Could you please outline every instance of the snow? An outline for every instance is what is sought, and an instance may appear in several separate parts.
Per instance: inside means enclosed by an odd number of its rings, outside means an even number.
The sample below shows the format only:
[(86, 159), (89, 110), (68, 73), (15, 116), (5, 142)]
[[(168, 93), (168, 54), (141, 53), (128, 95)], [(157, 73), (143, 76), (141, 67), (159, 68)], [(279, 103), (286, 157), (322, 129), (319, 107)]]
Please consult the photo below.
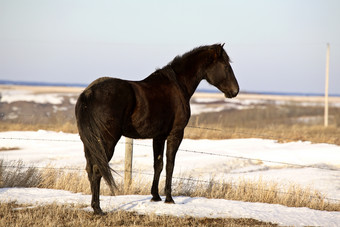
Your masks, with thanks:
[[(309, 142), (301, 142), (279, 143), (275, 140), (259, 139), (203, 140), (183, 140), (176, 157), (174, 177), (190, 177), (194, 179), (205, 180), (211, 179), (237, 182), (241, 179), (248, 179), (252, 181), (259, 179), (265, 182), (279, 182), (282, 188), (287, 187), (293, 183), (304, 187), (318, 190), (331, 199), (340, 199), (340, 146), (328, 144), (313, 144)], [(134, 196), (101, 196), (102, 208), (108, 212), (120, 209), (142, 213), (150, 213), (183, 216), (188, 215), (198, 217), (244, 217), (286, 225), (319, 225), (336, 226), (340, 221), (340, 212), (333, 212), (317, 211), (305, 208), (290, 208), (279, 205), (230, 201), (201, 198), (175, 197), (176, 204), (151, 203), (149, 196)], [(17, 150), (1, 151), (0, 158), (6, 162), (22, 160), (26, 166), (45, 167), (43, 166), (66, 167), (85, 169), (85, 161), (82, 144), (77, 134), (39, 130), (27, 132), (0, 132), (1, 147), (12, 148), (18, 148)], [(64, 203), (81, 203), (90, 204), (90, 196), (55, 190), (6, 188), (0, 190), (0, 201), (15, 201), (22, 203), (42, 204), (55, 202)], [(153, 171), (152, 140), (134, 140), (134, 149), (133, 170), (140, 174), (148, 173), (145, 177), (151, 180)], [(113, 169), (120, 171), (124, 168), (125, 149), (124, 138), (121, 138), (116, 147), (114, 156), (110, 163)], [(118, 174), (114, 178), (122, 178)], [(296, 164), (291, 166), (285, 163)], [(166, 175), (163, 170), (162, 176)]]
[(64, 99), (61, 95), (57, 93), (53, 94), (54, 93), (48, 94), (43, 93), (41, 94), (36, 94), (30, 91), (24, 90), (9, 90), (3, 89), (1, 92), (2, 97), (1, 98), (1, 102), (5, 102), (10, 103), (21, 101), (33, 102), (43, 104), (49, 103), (57, 105), (62, 103)]
[[(275, 181), (287, 186), (293, 183), (321, 191), (330, 198), (340, 199), (340, 146), (328, 144), (313, 144), (309, 142), (301, 142), (279, 143), (275, 140), (257, 139), (207, 140), (196, 140), (184, 139), (176, 156), (176, 164), (173, 176), (188, 177), (203, 180), (208, 180), (212, 178), (216, 180), (228, 180), (233, 181), (243, 178), (251, 180), (261, 178), (266, 181)], [(61, 133), (40, 130), (36, 132), (0, 132), (1, 147), (19, 147), (19, 150), (4, 151), (0, 152), (0, 158), (7, 162), (21, 160), (29, 165), (41, 167), (47, 166), (85, 168), (85, 161), (82, 144), (78, 134)], [(134, 150), (133, 169), (142, 173), (153, 173), (152, 140), (134, 140)], [(119, 171), (123, 170), (125, 155), (125, 138), (121, 138), (116, 147), (114, 156), (110, 163), (112, 168)], [(285, 163), (295, 164), (289, 166)]]
[[(340, 222), (340, 212), (330, 212), (314, 210), (307, 208), (299, 208), (287, 207), (275, 204), (253, 203), (220, 199), (210, 199), (198, 197), (193, 198), (189, 197), (174, 197), (176, 204), (166, 204), (162, 202), (150, 202), (151, 196), (139, 195), (129, 195), (127, 196), (101, 196), (101, 206), (104, 212), (113, 212), (117, 210), (133, 211), (142, 214), (170, 215), (183, 217), (188, 216), (197, 217), (220, 218), (251, 218), (286, 226), (337, 226)], [(62, 204), (75, 204), (86, 205), (90, 204), (91, 196), (78, 193), (72, 193), (67, 191), (46, 189), (28, 188), (6, 188), (0, 190), (0, 200), (7, 202), (15, 201), (20, 204), (30, 204), (37, 205), (57, 203)], [(86, 210), (91, 211), (89, 206)]]
[(225, 108), (224, 106), (208, 107), (206, 105), (196, 104), (192, 104), (190, 105), (191, 111), (191, 115), (198, 115), (202, 113), (213, 112), (220, 112), (224, 110), (225, 110)]
[[(279, 143), (274, 140), (258, 139), (207, 140), (194, 140), (184, 139), (176, 156), (176, 164), (173, 176), (190, 177), (201, 180), (207, 180), (211, 179), (235, 181), (241, 178), (255, 180), (260, 178), (265, 181), (273, 182), (279, 182), (283, 187), (292, 184), (296, 184), (320, 191), (329, 198), (340, 199), (340, 146), (328, 144), (313, 144), (309, 142), (301, 142)], [(0, 132), (1, 147), (18, 147), (18, 150), (4, 151), (0, 152), (0, 158), (7, 162), (21, 160), (28, 165), (40, 167), (48, 166), (61, 167), (68, 167), (84, 169), (86, 161), (84, 157), (82, 144), (78, 134), (61, 133), (40, 130), (36, 132)], [(137, 172), (151, 174), (150, 179), (152, 178), (153, 169), (152, 140), (134, 140), (134, 150), (133, 169)], [(117, 144), (114, 156), (110, 163), (113, 169), (121, 172), (124, 166), (125, 152), (124, 137)], [(295, 165), (287, 165), (289, 163)]]
[[(77, 167), (84, 166), (85, 160), (79, 135), (75, 134), (70, 134), (59, 132), (49, 132), (42, 130), (35, 132), (0, 132), (1, 147), (18, 147), (20, 150), (8, 151), (4, 151), (0, 153), (0, 158), (6, 161), (14, 161), (21, 160), (25, 163), (39, 167), (43, 167), (48, 165), (52, 165), (56, 167)], [(12, 138), (10, 139), (2, 139), (4, 138)]]

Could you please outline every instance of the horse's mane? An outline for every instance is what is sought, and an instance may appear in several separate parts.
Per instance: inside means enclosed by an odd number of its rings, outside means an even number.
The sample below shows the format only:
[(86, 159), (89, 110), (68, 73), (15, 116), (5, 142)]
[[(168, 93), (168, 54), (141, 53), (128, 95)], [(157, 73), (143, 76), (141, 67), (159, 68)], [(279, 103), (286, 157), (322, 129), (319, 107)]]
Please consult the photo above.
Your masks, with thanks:
[(194, 55), (196, 55), (203, 51), (205, 51), (211, 48), (211, 46), (200, 46), (198, 47), (197, 47), (193, 49), (192, 50), (187, 52), (182, 55), (179, 55), (174, 58), (169, 64), (170, 65), (177, 64), (182, 61), (185, 61), (190, 55), (190, 57)]
[(212, 56), (220, 47), (221, 49), (221, 44), (213, 44), (215, 45), (211, 45), (201, 46), (197, 47), (188, 52), (184, 53), (183, 55), (179, 55), (174, 58), (168, 65), (172, 67), (176, 72), (182, 71), (182, 67), (186, 66), (188, 62), (189, 61), (193, 61), (191, 60), (196, 59), (195, 56), (200, 57), (201, 57), (203, 61), (206, 61), (206, 64), (212, 63), (211, 62), (213, 58)]
[(229, 57), (226, 53), (223, 48), (223, 45), (219, 44), (212, 44), (214, 45), (210, 45), (200, 46), (195, 48), (181, 55), (176, 56), (174, 59), (165, 66), (161, 68), (156, 68), (156, 71), (150, 75), (152, 77), (148, 77), (143, 80), (148, 80), (155, 77), (156, 76), (161, 74), (164, 75), (164, 72), (167, 76), (168, 74), (169, 73), (165, 73), (169, 69), (177, 74), (178, 74), (188, 69), (188, 66), (193, 65), (198, 63), (202, 63), (206, 66), (212, 63), (216, 58), (216, 54), (220, 53), (221, 49), (223, 52), (223, 57), (226, 58), (226, 61), (229, 61)]

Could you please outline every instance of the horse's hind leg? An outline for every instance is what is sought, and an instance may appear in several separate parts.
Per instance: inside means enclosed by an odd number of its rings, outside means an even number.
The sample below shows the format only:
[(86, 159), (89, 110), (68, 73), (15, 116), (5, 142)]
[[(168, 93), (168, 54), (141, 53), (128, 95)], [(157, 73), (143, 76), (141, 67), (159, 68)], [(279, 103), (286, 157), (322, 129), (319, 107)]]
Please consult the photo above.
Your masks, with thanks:
[(100, 193), (100, 184), (102, 176), (101, 175), (97, 166), (92, 164), (89, 157), (86, 157), (87, 161), (86, 170), (88, 174), (88, 178), (90, 182), (91, 192), (92, 193), (91, 206), (93, 209), (95, 214), (103, 215), (104, 214), (100, 207), (100, 203), (99, 199)]

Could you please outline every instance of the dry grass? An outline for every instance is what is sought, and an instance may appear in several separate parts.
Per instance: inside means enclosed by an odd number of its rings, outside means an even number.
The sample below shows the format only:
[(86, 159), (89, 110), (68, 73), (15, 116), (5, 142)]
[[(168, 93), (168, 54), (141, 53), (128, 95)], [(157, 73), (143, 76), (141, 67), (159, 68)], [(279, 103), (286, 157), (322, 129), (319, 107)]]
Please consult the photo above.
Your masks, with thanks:
[(3, 160), (0, 160), (0, 187), (4, 188), (5, 187), (37, 187), (39, 184), (42, 178), (41, 177), (41, 171), (33, 167), (25, 168), (22, 161), (7, 163), (5, 167), (4, 164)]
[(118, 211), (109, 213), (104, 216), (97, 216), (78, 208), (82, 208), (80, 207), (56, 205), (40, 206), (36, 207), (24, 206), (13, 203), (0, 203), (0, 226), (83, 226), (148, 226), (218, 226), (276, 226), (278, 225), (263, 222), (252, 219), (247, 219), (243, 218), (239, 219), (219, 219), (201, 218), (181, 217), (152, 215), (142, 215), (132, 212)]
[[(59, 205), (55, 204), (42, 206), (32, 206), (28, 204), (25, 205), (13, 203), (0, 203), (0, 226), (278, 226), (275, 224), (263, 222), (253, 219), (239, 218), (241, 219), (223, 218), (214, 219), (208, 218), (178, 217), (170, 216), (161, 216), (153, 214), (145, 215), (141, 215), (133, 212), (121, 211), (120, 210), (111, 212), (104, 216), (97, 216), (83, 210), (82, 208), (89, 206), (89, 204), (79, 205)], [(10, 170), (0, 162), (0, 187), (20, 186), (21, 187), (40, 187), (67, 190), (89, 194), (89, 184), (85, 173), (81, 173), (63, 172), (59, 170), (55, 170), (51, 167), (39, 170), (34, 168), (29, 172), (22, 171), (22, 163), (12, 163)], [(123, 191), (123, 185), (118, 183), (119, 194), (131, 193), (138, 194), (147, 194), (146, 185), (149, 190), (150, 182), (134, 180), (128, 190)], [(101, 194), (107, 195), (111, 192), (104, 183)], [(23, 184), (17, 184), (16, 181), (23, 182), (25, 179), (35, 179), (35, 181), (30, 180)]]
[(0, 147), (0, 152), (3, 151), (7, 151), (20, 150), (20, 148), (18, 147)]
[(251, 109), (239, 110), (233, 110), (218, 112), (203, 113), (199, 115), (192, 116), (188, 125), (185, 131), (185, 137), (193, 139), (219, 139), (242, 138), (261, 138), (278, 140), (282, 142), (293, 141), (310, 141), (316, 143), (327, 143), (340, 145), (340, 116), (340, 108), (330, 108), (330, 126), (326, 128), (323, 125), (323, 107), (312, 107), (297, 105), (285, 105), (277, 106), (267, 105)]
[[(241, 179), (236, 182), (219, 182), (212, 180), (208, 182), (204, 181), (199, 181), (188, 178), (173, 179), (173, 196), (205, 197), (208, 198), (222, 199), (279, 204), (292, 207), (308, 207), (312, 209), (332, 211), (340, 211), (340, 203), (332, 203), (325, 198), (321, 193), (310, 189), (301, 187), (296, 185), (292, 185), (285, 189), (281, 189), (277, 182), (265, 182), (261, 179), (254, 181)], [(0, 161), (0, 187), (35, 187), (66, 190), (71, 191), (76, 193), (91, 194), (88, 180), (85, 171), (73, 172), (63, 171), (60, 169), (55, 169), (51, 167), (44, 169), (29, 168), (28, 171), (22, 171), (22, 162), (18, 162), (15, 168), (7, 169)], [(124, 188), (123, 182), (117, 182), (118, 188), (115, 195), (125, 195), (129, 194), (150, 195), (151, 181), (146, 179), (141, 174), (134, 177), (129, 188)], [(109, 188), (102, 181), (101, 195), (111, 195)], [(160, 192), (164, 191), (164, 178), (160, 183)]]
[(45, 124), (39, 123), (35, 124), (27, 123), (4, 122), (3, 121), (0, 125), (0, 131), (36, 131), (42, 129), (40, 130), (56, 131), (60, 131), (68, 133), (78, 133), (78, 130), (76, 125), (75, 122), (67, 121), (65, 123), (51, 124)]
[[(91, 194), (89, 182), (85, 173), (85, 171), (72, 171), (66, 172), (50, 167), (47, 169), (41, 170), (41, 180), (39, 183), (38, 187), (42, 188), (57, 189), (71, 191), (76, 193), (80, 192), (86, 194)], [(105, 187), (105, 191), (110, 189)]]
[(284, 205), (290, 207), (306, 207), (317, 210), (340, 211), (340, 203), (332, 203), (326, 200), (325, 196), (319, 192), (314, 190), (296, 185), (291, 185), (284, 189), (280, 189), (280, 185), (275, 182), (265, 182), (260, 179), (255, 181), (240, 179), (239, 181), (234, 183), (222, 182), (216, 182), (212, 181), (208, 186), (199, 186), (189, 194), (190, 196), (197, 197), (201, 196), (209, 198), (216, 198), (252, 202), (257, 202)]

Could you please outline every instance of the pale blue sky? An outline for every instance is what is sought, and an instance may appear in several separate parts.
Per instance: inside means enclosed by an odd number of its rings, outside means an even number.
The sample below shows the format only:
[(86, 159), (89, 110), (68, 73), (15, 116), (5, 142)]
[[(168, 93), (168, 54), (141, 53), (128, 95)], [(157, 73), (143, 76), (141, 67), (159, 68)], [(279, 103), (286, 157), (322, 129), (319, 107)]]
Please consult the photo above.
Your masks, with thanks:
[[(213, 0), (205, 1), (193, 0), (143, 1), (37, 0), (0, 0), (0, 79), (51, 82), (76, 83), (88, 83), (101, 76), (109, 76), (132, 80), (140, 80), (152, 73), (156, 68), (164, 66), (178, 54), (182, 54), (197, 46), (216, 43), (226, 43), (225, 49), (233, 61), (232, 65), (242, 91), (267, 91), (280, 92), (323, 93), (327, 42), (331, 44), (330, 81), (330, 92), (340, 94), (340, 1), (336, 0), (245, 0), (223, 1)], [(211, 88), (204, 83), (202, 88)]]

